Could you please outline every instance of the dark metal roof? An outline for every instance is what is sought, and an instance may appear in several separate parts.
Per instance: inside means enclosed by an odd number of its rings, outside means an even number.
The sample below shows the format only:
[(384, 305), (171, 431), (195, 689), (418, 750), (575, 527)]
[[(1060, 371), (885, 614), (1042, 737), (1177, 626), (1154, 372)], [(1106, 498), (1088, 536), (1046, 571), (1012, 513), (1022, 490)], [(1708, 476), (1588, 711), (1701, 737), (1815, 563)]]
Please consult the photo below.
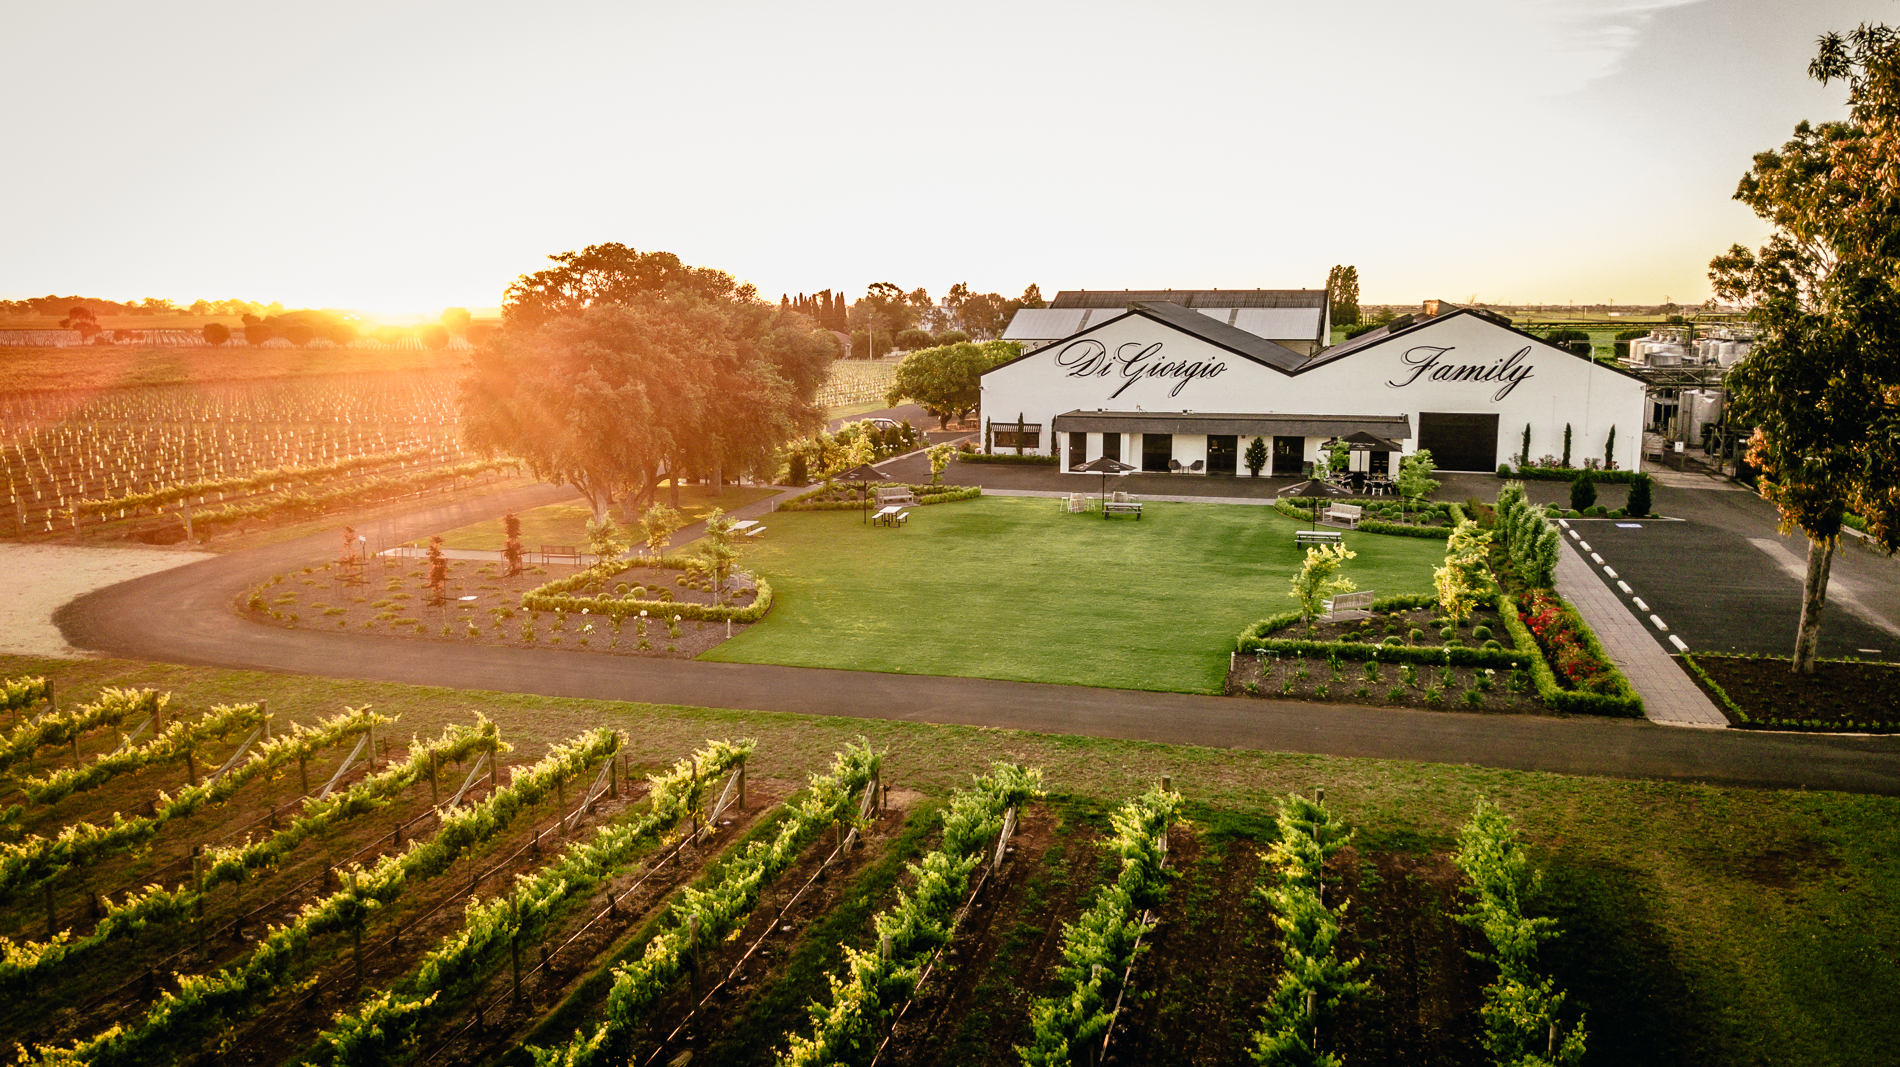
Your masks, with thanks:
[(1175, 328), (1279, 370), (1290, 373), (1303, 367), (1307, 361), (1305, 357), (1272, 341), (1230, 325), (1218, 320), (1169, 301), (1135, 302), (1129, 307), (1132, 312), (1146, 315)]
[(1062, 291), (1048, 304), (1053, 309), (1124, 308), (1135, 302), (1167, 302), (1191, 309), (1206, 308), (1324, 308), (1329, 301), (1326, 289), (1257, 290), (1172, 290)]
[(1234, 435), (1330, 437), (1364, 433), (1395, 440), (1409, 439), (1412, 434), (1408, 415), (1356, 415), (1109, 411), (1087, 411), (1079, 409), (1055, 416), (1052, 424), (1057, 432), (1098, 432), (1175, 433), (1191, 435)]

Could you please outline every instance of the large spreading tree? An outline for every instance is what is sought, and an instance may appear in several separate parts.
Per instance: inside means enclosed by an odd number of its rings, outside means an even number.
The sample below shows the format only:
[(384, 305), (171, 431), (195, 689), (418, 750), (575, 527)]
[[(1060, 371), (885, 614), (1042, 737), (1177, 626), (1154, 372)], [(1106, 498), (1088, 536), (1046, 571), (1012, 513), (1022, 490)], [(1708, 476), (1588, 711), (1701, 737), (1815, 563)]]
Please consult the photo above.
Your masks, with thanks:
[(617, 502), (629, 517), (651, 502), (661, 481), (670, 481), (675, 507), (681, 480), (705, 475), (718, 487), (731, 472), (766, 469), (781, 443), (820, 426), (824, 412), (814, 401), (837, 352), (836, 340), (802, 315), (760, 302), (750, 286), (736, 284), (723, 272), (681, 265), (671, 253), (639, 253), (619, 245), (601, 245), (552, 257), (561, 266), (524, 277), (508, 290), (503, 329), (476, 351), (461, 396), (465, 438), (472, 448), (521, 457), (538, 477), (579, 489), (599, 519)]
[(1021, 349), (1015, 342), (989, 341), (981, 344), (965, 342), (935, 347), (912, 353), (899, 364), (887, 397), (887, 403), (895, 405), (909, 399), (940, 420), (940, 428), (947, 427), (949, 419), (966, 417), (980, 404), (980, 378), (984, 372), (1020, 355)]
[(1755, 252), (1737, 244), (1711, 262), (1710, 276), (1720, 296), (1745, 303), (1759, 332), (1751, 354), (1727, 375), (1735, 417), (1754, 427), (1749, 461), (1761, 470), (1760, 492), (1778, 507), (1784, 529), (1800, 529), (1809, 541), (1801, 618), (1794, 648), (1794, 671), (1813, 673), (1831, 563), (1847, 511), (1861, 515), (1873, 540), (1891, 554), (1900, 544), (1900, 263), (1900, 62), (1900, 39), (1891, 27), (1865, 25), (1850, 34), (1824, 36), (1809, 73), (1822, 83), (1847, 82), (1850, 119), (1813, 126), (1803, 121), (1781, 150), (1759, 153), (1735, 195), (1774, 227), (1768, 242)]

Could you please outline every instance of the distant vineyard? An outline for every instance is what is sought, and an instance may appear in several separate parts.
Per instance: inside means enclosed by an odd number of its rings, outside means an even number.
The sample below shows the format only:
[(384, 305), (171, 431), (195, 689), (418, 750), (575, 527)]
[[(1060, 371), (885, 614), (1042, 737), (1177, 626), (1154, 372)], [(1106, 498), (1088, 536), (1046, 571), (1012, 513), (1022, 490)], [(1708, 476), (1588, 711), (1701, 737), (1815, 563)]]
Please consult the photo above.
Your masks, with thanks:
[(427, 470), (452, 469), (474, 458), (463, 453), (458, 440), (454, 377), (441, 373), (341, 375), (192, 386), (157, 386), (87, 394), (40, 394), (0, 399), (0, 483), (4, 483), (0, 528), (27, 535), (194, 506), (226, 506), (252, 498), (322, 487), (326, 499), (348, 499), (336, 490)]
[(882, 403), (894, 378), (898, 361), (869, 361), (841, 360), (833, 362), (831, 376), (820, 389), (817, 402), (821, 407), (834, 408), (875, 402)]

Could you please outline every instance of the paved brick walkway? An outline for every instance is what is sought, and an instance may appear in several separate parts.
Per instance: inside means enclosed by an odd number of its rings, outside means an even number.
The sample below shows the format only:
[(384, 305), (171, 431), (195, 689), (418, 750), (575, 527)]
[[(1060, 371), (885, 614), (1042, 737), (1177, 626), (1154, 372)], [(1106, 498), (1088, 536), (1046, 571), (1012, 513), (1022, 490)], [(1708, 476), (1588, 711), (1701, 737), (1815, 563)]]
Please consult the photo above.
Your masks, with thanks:
[(1677, 662), (1667, 654), (1646, 629), (1647, 622), (1631, 610), (1594, 572), (1572, 543), (1567, 530), (1555, 577), (1556, 589), (1590, 625), (1617, 666), (1623, 671), (1644, 701), (1646, 718), (1659, 724), (1725, 730), (1728, 721)]

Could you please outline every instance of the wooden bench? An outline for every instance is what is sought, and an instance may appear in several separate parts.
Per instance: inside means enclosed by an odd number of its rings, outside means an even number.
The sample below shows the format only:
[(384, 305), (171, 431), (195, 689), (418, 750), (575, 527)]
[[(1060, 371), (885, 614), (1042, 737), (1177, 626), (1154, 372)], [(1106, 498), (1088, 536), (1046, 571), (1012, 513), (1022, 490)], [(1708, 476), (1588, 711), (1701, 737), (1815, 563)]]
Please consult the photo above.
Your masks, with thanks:
[(544, 545), (540, 546), (540, 562), (545, 564), (554, 560), (570, 561), (576, 565), (580, 564), (580, 556), (576, 546), (564, 545)]
[(1322, 544), (1336, 544), (1341, 543), (1343, 536), (1339, 531), (1329, 530), (1302, 530), (1296, 532), (1296, 546)]
[(887, 487), (876, 489), (876, 503), (880, 508), (892, 505), (918, 505), (917, 497), (912, 490), (902, 487)]
[(1363, 509), (1360, 505), (1340, 504), (1331, 504), (1322, 512), (1321, 521), (1344, 524), (1349, 527), (1355, 527), (1363, 516)]
[(1139, 522), (1142, 512), (1142, 506), (1141, 502), (1123, 501), (1110, 501), (1103, 505), (1104, 518), (1119, 514), (1133, 514)]
[(1325, 603), (1325, 612), (1320, 621), (1343, 621), (1367, 618), (1371, 616), (1370, 608), (1374, 600), (1374, 592), (1369, 590), (1336, 595)]

